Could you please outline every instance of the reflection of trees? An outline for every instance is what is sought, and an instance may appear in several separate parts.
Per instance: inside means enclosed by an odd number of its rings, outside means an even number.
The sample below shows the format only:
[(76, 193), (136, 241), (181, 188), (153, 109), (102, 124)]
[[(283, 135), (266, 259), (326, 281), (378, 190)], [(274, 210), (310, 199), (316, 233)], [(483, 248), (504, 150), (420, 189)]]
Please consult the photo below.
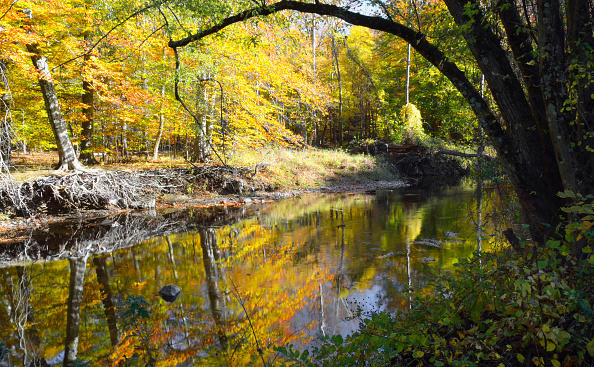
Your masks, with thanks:
[(215, 228), (200, 229), (199, 233), (203, 256), (203, 263), (205, 271), (208, 293), (210, 304), (210, 308), (215, 325), (220, 345), (222, 349), (227, 349), (227, 337), (225, 333), (225, 328), (226, 306), (224, 297), (222, 296), (219, 283), (224, 281), (222, 271), (219, 266), (220, 258), (220, 251), (217, 242), (217, 234)]
[(117, 326), (116, 310), (113, 299), (113, 294), (109, 282), (109, 275), (107, 269), (105, 256), (95, 256), (93, 260), (97, 276), (97, 280), (100, 285), (100, 289), (104, 312), (107, 321), (111, 344), (112, 346), (116, 346), (119, 340), (119, 334)]
[(80, 317), (80, 313), (83, 296), (84, 281), (87, 261), (87, 256), (75, 258), (69, 258), (70, 268), (70, 279), (67, 315), (66, 338), (65, 343), (64, 366), (71, 366), (77, 358), (79, 338)]
[[(213, 352), (206, 360), (196, 358), (196, 363), (249, 365), (249, 356), (256, 356), (247, 320), (239, 306), (239, 299), (243, 300), (254, 330), (263, 344), (299, 343), (298, 338), (317, 335), (320, 330), (320, 310), (327, 334), (352, 331), (358, 320), (342, 321), (369, 288), (381, 289), (382, 302), (387, 299), (389, 309), (407, 306), (405, 290), (408, 284), (421, 292), (427, 265), (421, 265), (420, 256), (446, 257), (446, 252), (456, 254), (458, 245), (445, 249), (428, 248), (413, 243), (417, 236), (438, 236), (431, 221), (437, 221), (437, 230), (457, 230), (440, 224), (443, 217), (450, 218), (469, 205), (470, 196), (448, 196), (444, 199), (404, 200), (393, 194), (381, 197), (381, 205), (375, 205), (368, 196), (346, 196), (326, 209), (314, 206), (309, 213), (287, 213), (291, 219), (262, 216), (218, 229), (204, 227), (202, 219), (164, 215), (156, 219), (144, 216), (123, 216), (81, 227), (60, 240), (49, 233), (35, 237), (38, 244), (45, 243), (48, 248), (38, 247), (41, 253), (28, 252), (28, 259), (80, 257), (85, 253), (115, 251), (110, 257), (100, 255), (91, 259), (98, 283), (88, 278), (85, 291), (96, 300), (85, 307), (82, 317), (106, 319), (109, 335), (105, 323), (81, 322), (79, 352), (87, 358), (99, 358), (108, 354), (108, 343), (119, 345), (115, 350), (130, 357), (138, 344), (126, 344), (130, 334), (116, 318), (113, 292), (144, 297), (152, 303), (150, 319), (145, 322), (152, 332), (151, 349), (160, 362), (186, 361), (190, 365), (192, 356)], [(38, 315), (37, 326), (48, 355), (61, 350), (64, 339), (64, 317), (46, 317), (64, 314), (65, 305), (43, 307), (46, 299), (66, 299), (67, 286), (53, 287), (68, 281), (65, 262), (45, 264), (48, 276), (35, 284), (57, 291), (39, 289), (31, 301)], [(171, 306), (151, 298), (160, 287), (171, 282), (183, 288), (183, 297)], [(28, 359), (32, 361), (34, 324), (29, 321)], [(489, 191), (484, 191), (483, 212), (488, 213), (490, 200)], [(136, 259), (132, 256), (130, 246), (147, 237), (152, 238), (134, 249)], [(237, 284), (236, 297), (226, 292), (230, 284)], [(462, 234), (474, 242), (474, 233), (467, 231)], [(102, 349), (92, 347), (100, 337)], [(231, 212), (225, 223), (234, 220)], [(144, 281), (137, 282), (140, 272)], [(3, 316), (0, 303), (0, 323)], [(471, 252), (465, 249), (464, 257)]]
[(216, 225), (232, 223), (238, 220), (243, 214), (241, 209), (206, 208), (201, 210), (175, 211), (155, 216), (144, 213), (128, 213), (108, 218), (104, 218), (51, 224), (47, 228), (35, 229), (23, 234), (28, 240), (20, 240), (0, 247), (0, 268), (24, 262), (37, 261), (49, 261), (93, 254), (109, 253), (119, 249), (132, 247), (139, 243), (157, 237), (186, 232), (208, 225)]
[(8, 299), (8, 314), (10, 321), (14, 327), (16, 332), (16, 336), (21, 353), (20, 357), (23, 366), (46, 366), (47, 364), (42, 356), (41, 349), (41, 339), (38, 331), (36, 327), (31, 298), (32, 287), (31, 284), (32, 279), (31, 274), (31, 269), (21, 266), (16, 267), (16, 283), (14, 278), (8, 270), (2, 275), (4, 294)]
[(483, 188), (483, 181), (479, 176), (477, 183), (475, 191), (476, 199), (476, 211), (477, 209), (476, 218), (476, 231), (477, 251), (480, 255), (482, 248), (482, 243), (481, 243), (483, 235), (482, 228), (482, 210)]
[(177, 269), (174, 252), (173, 245), (173, 244), (170, 237), (168, 236), (167, 235), (166, 240), (166, 241), (168, 245), (168, 255), (169, 259), (172, 264), (173, 268), (174, 277), (177, 281), (178, 278)]

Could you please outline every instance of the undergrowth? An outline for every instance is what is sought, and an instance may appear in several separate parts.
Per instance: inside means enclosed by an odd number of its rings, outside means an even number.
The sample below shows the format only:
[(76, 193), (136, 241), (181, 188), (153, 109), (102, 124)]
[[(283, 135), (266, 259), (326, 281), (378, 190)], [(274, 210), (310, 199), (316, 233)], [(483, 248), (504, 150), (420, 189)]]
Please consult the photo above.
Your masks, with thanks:
[(429, 295), (415, 296), (412, 309), (394, 314), (377, 313), (362, 321), (358, 332), (344, 339), (338, 336), (323, 338), (321, 346), (311, 351), (298, 352), (291, 345), (275, 348), (285, 358), (281, 365), (287, 366), (303, 365), (340, 366), (556, 366), (592, 366), (594, 354), (594, 322), (592, 277), (594, 273), (593, 233), (594, 211), (593, 198), (566, 193), (564, 197), (573, 199), (574, 204), (564, 209), (568, 217), (558, 237), (550, 239), (543, 247), (524, 241), (522, 253), (510, 249), (494, 254), (477, 255), (458, 264), (453, 272), (442, 273), (436, 280)]
[(332, 184), (338, 184), (342, 182), (364, 182), (372, 180), (392, 180), (397, 178), (389, 168), (388, 164), (384, 162), (382, 158), (361, 154), (351, 154), (342, 150), (309, 149), (303, 150), (275, 149), (271, 148), (266, 150), (244, 152), (240, 155), (233, 156), (229, 163), (235, 166), (252, 166), (258, 164), (265, 164), (267, 173), (258, 175), (258, 179), (268, 181), (266, 182), (279, 188), (314, 188)]

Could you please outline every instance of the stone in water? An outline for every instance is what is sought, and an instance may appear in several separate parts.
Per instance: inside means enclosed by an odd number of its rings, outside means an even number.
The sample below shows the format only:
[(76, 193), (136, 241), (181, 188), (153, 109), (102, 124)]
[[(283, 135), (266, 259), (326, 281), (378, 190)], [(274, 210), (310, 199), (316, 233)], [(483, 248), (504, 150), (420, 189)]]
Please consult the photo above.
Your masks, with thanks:
[(178, 286), (174, 285), (165, 285), (159, 292), (160, 297), (167, 302), (171, 303), (175, 301), (181, 292), (181, 290)]

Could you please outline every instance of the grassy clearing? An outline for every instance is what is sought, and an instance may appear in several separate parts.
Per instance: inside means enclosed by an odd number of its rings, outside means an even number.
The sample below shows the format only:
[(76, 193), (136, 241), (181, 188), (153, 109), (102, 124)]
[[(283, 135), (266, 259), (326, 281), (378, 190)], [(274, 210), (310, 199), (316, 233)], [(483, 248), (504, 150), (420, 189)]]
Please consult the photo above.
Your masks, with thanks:
[(267, 165), (266, 171), (258, 175), (258, 179), (281, 189), (308, 188), (316, 188), (328, 185), (336, 185), (344, 183), (361, 183), (370, 181), (393, 180), (397, 178), (389, 169), (388, 165), (379, 158), (360, 154), (350, 154), (341, 150), (310, 149), (301, 151), (282, 149), (270, 149), (266, 150), (245, 152), (232, 158), (230, 164), (237, 166), (248, 166), (263, 163)]
[[(267, 167), (259, 172), (256, 179), (279, 189), (315, 188), (346, 183), (362, 183), (381, 180), (393, 180), (397, 178), (389, 169), (386, 163), (378, 158), (360, 154), (350, 154), (341, 150), (310, 149), (299, 151), (277, 148), (254, 151), (246, 151), (231, 157), (228, 163), (234, 166), (252, 166), (263, 162)], [(57, 154), (53, 152), (40, 153), (22, 154), (17, 153), (13, 155), (13, 162), (15, 166), (13, 177), (18, 181), (22, 181), (56, 173), (51, 169), (58, 161)], [(187, 167), (189, 163), (182, 159), (163, 155), (156, 161), (148, 160), (144, 157), (131, 157), (126, 163), (107, 163), (91, 168), (99, 168), (107, 170), (140, 170), (162, 168)]]

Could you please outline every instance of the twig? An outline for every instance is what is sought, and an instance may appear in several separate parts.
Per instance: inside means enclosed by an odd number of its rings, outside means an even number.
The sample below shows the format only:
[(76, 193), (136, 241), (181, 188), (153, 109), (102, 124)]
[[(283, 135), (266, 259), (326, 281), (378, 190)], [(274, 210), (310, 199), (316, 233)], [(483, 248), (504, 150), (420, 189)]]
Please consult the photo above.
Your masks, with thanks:
[(164, 28), (165, 28), (166, 24), (163, 24), (149, 35), (145, 38), (142, 41), (136, 48), (125, 57), (121, 59), (118, 60), (118, 62), (121, 62), (126, 60), (132, 56), (133, 55), (133, 51), (139, 50), (143, 45), (146, 41), (159, 31)]

